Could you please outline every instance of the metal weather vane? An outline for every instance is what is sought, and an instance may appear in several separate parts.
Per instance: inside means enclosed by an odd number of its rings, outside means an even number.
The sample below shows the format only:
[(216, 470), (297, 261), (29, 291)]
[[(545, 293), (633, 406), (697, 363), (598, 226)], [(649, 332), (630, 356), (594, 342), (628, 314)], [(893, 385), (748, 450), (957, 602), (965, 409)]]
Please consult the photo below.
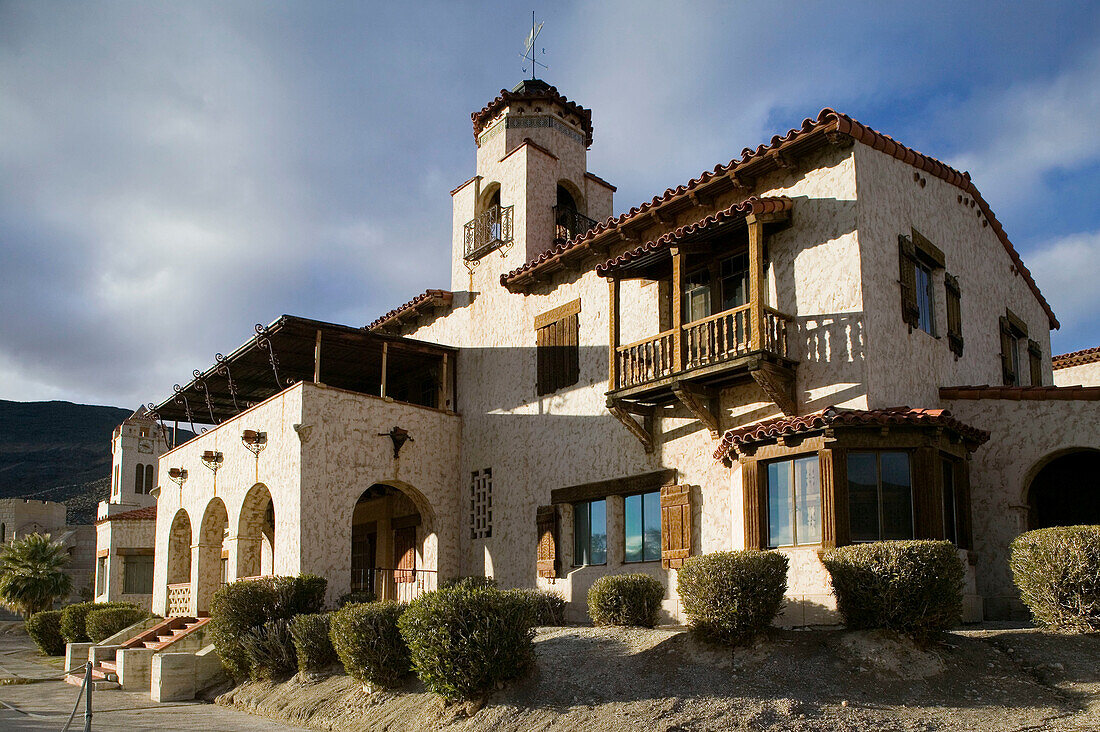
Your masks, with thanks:
[[(531, 79), (534, 80), (536, 76), (537, 67), (541, 66), (544, 69), (548, 69), (548, 66), (537, 60), (537, 54), (535, 48), (535, 43), (543, 27), (543, 23), (536, 23), (535, 18), (535, 12), (532, 10), (532, 26), (530, 32), (525, 40), (525, 53), (519, 55), (531, 66)], [(526, 73), (528, 69), (525, 65), (522, 72)], [(545, 48), (541, 49), (542, 54), (546, 53)]]

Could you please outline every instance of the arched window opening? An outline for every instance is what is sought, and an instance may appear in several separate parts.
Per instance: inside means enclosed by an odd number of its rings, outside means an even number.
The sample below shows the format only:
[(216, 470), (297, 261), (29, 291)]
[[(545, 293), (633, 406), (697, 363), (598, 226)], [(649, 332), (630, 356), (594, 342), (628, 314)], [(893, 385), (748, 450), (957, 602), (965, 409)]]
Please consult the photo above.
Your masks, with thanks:
[(153, 465), (145, 465), (144, 472), (144, 487), (143, 494), (150, 494), (153, 488), (154, 472)]
[(422, 516), (413, 500), (399, 489), (389, 485), (375, 484), (366, 490), (357, 501), (352, 516), (351, 577), (351, 591), (371, 593), (380, 599), (395, 599), (406, 602), (435, 587), (435, 573), (424, 569), (424, 536)]
[(141, 494), (143, 489), (144, 479), (144, 466), (141, 464), (136, 464), (135, 469), (134, 492), (137, 494)]
[(567, 241), (585, 233), (594, 226), (595, 222), (580, 212), (577, 200), (571, 192), (561, 184), (557, 184), (556, 203), (554, 207), (555, 233), (555, 241), (559, 243)]
[(1028, 494), (1029, 518), (1029, 529), (1046, 528), (1056, 526), (1100, 524), (1100, 450), (1080, 450), (1063, 455), (1052, 460), (1039, 471), (1031, 483)]

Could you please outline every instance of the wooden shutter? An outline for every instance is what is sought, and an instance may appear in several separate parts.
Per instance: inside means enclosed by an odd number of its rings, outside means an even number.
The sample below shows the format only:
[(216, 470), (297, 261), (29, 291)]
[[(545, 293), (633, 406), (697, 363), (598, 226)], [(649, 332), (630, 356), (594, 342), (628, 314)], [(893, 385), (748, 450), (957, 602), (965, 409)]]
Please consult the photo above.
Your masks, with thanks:
[(1030, 374), (1030, 386), (1041, 386), (1043, 381), (1042, 376), (1042, 351), (1040, 346), (1035, 340), (1028, 340), (1028, 350)]
[(1001, 317), (999, 321), (1001, 349), (1001, 354), (1003, 382), (1007, 386), (1012, 386), (1016, 384), (1016, 375), (1013, 366), (1013, 351), (1016, 347), (1016, 339), (1012, 329), (1011, 323), (1007, 317)]
[(538, 506), (536, 514), (538, 542), (537, 551), (537, 571), (539, 577), (553, 579), (557, 577), (559, 564), (557, 555), (558, 517), (556, 507), (552, 505)]
[(914, 539), (944, 539), (942, 485), (942, 474), (936, 449), (931, 447), (920, 447), (912, 454), (912, 485), (914, 513)]
[(741, 472), (742, 478), (743, 514), (745, 545), (746, 549), (756, 549), (763, 548), (765, 540), (764, 535), (763, 511), (761, 497), (761, 488), (759, 480), (760, 471), (756, 459), (743, 463)]
[(662, 486), (660, 501), (661, 505), (662, 559), (662, 566), (667, 569), (676, 569), (683, 565), (683, 560), (692, 554), (692, 511), (690, 487), (685, 485)]
[(415, 581), (416, 553), (416, 526), (410, 526), (405, 528), (395, 529), (393, 533), (394, 557), (396, 562), (394, 575), (395, 583), (406, 583)]
[(578, 299), (540, 315), (535, 318), (537, 374), (537, 392), (539, 396), (551, 393), (576, 383), (579, 379), (579, 322), (580, 300)]
[(899, 278), (903, 321), (911, 328), (917, 327), (919, 323), (919, 310), (916, 294), (915, 268), (917, 263), (916, 251), (911, 239), (903, 235), (899, 235)]
[(946, 306), (947, 313), (948, 339), (949, 347), (956, 356), (962, 356), (964, 342), (962, 334), (961, 315), (961, 291), (957, 279), (949, 274), (945, 274)]

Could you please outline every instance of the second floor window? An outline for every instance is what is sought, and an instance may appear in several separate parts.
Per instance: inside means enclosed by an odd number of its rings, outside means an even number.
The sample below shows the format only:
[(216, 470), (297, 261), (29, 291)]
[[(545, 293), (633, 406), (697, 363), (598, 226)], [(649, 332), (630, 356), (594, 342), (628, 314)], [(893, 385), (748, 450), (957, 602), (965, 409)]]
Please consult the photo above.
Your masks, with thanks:
[(574, 505), (574, 566), (606, 564), (607, 558), (606, 503), (604, 499), (578, 503)]
[(580, 301), (576, 300), (539, 316), (535, 319), (537, 375), (537, 394), (542, 397), (579, 382), (579, 321)]
[(911, 236), (902, 235), (898, 236), (899, 246), (899, 277), (903, 320), (911, 328), (918, 328), (933, 336), (937, 335), (936, 315), (934, 309), (934, 271), (944, 269), (945, 259), (943, 252), (917, 231), (912, 229)]
[(932, 273), (931, 268), (920, 262), (916, 262), (915, 267), (916, 300), (918, 312), (918, 327), (931, 335), (936, 335), (935, 322), (933, 307)]
[(853, 542), (912, 539), (914, 535), (912, 495), (909, 455), (905, 452), (885, 452), (852, 452), (848, 454), (847, 463), (850, 523), (850, 537)]

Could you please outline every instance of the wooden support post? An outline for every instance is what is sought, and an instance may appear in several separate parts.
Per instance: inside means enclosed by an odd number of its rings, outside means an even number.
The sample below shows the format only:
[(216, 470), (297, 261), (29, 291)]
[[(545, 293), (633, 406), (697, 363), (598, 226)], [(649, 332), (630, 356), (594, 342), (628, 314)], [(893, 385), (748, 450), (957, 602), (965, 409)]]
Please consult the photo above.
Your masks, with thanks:
[(313, 379), (313, 383), (320, 383), (321, 353), (322, 332), (319, 328), (316, 333), (315, 349), (314, 353), (315, 361), (315, 365)]
[(683, 291), (683, 250), (679, 247), (672, 247), (670, 250), (672, 258), (672, 304), (673, 352), (673, 373), (678, 373), (683, 370), (684, 363), (683, 354), (683, 319), (682, 315)]
[(750, 324), (751, 333), (750, 350), (756, 353), (764, 349), (764, 314), (763, 310), (764, 298), (763, 238), (763, 223), (757, 216), (751, 215), (746, 218), (748, 230), (749, 248), (749, 278)]
[(387, 385), (387, 381), (388, 341), (384, 341), (382, 348), (381, 371), (381, 377), (380, 396), (384, 398), (386, 397)]
[(444, 353), (442, 356), (438, 389), (437, 407), (441, 409), (449, 409), (448, 386), (449, 382), (448, 373), (449, 361), (448, 354)]
[(717, 439), (719, 435), (718, 410), (717, 394), (715, 390), (704, 386), (690, 384), (680, 381), (676, 381), (671, 384), (671, 391), (687, 409), (709, 429), (712, 439)]
[(620, 337), (619, 324), (619, 307), (620, 281), (613, 276), (609, 281), (609, 372), (608, 391), (612, 391), (618, 388), (617, 368), (618, 360), (618, 349)]
[[(639, 405), (629, 403), (622, 400), (616, 400), (608, 398), (607, 407), (610, 413), (627, 428), (641, 443), (646, 454), (652, 454), (655, 449), (655, 444), (653, 427), (654, 409), (650, 407), (643, 408)], [(641, 425), (631, 414), (638, 414), (643, 417)]]

